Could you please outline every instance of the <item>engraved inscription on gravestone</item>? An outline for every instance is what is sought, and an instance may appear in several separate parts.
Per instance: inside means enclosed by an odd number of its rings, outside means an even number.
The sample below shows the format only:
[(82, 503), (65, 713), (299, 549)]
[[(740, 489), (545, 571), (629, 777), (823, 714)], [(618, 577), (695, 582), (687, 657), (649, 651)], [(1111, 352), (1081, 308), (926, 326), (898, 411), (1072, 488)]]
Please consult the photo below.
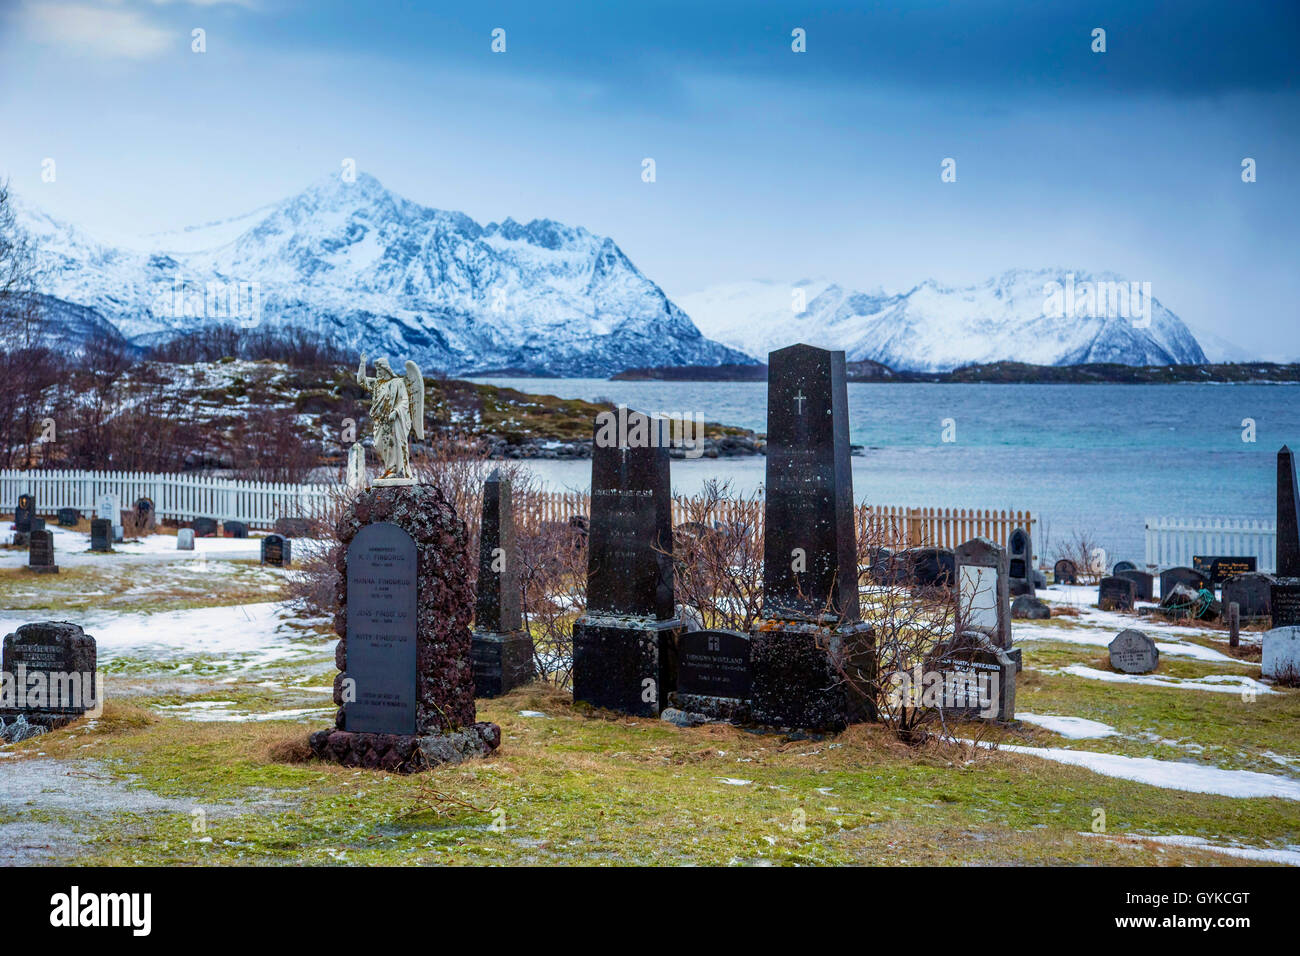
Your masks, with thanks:
[(272, 534), (262, 538), (261, 549), (261, 564), (278, 567), (284, 567), (291, 564), (291, 541), (278, 534)]
[(1110, 661), (1113, 668), (1124, 673), (1135, 674), (1149, 673), (1157, 669), (1159, 658), (1159, 652), (1154, 640), (1141, 631), (1133, 629), (1124, 629), (1108, 645)]
[(702, 630), (683, 634), (679, 639), (678, 694), (745, 699), (749, 697), (751, 688), (750, 655), (750, 638), (745, 634), (721, 630)]
[(418, 572), (416, 546), (410, 535), (396, 524), (381, 522), (364, 526), (347, 547), (347, 603), (346, 678), (353, 682), (355, 700), (345, 702), (345, 729), (354, 732), (413, 734), (416, 730), (417, 616), (416, 589)]

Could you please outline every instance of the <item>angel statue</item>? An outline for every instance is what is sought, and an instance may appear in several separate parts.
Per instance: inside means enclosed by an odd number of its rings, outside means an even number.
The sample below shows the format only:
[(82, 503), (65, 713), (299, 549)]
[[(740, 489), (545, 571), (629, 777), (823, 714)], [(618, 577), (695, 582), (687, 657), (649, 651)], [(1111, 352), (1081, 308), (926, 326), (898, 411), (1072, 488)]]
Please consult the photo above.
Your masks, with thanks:
[(366, 376), (367, 356), (362, 353), (357, 374), (358, 383), (372, 393), (370, 413), (373, 428), (374, 446), (383, 466), (382, 474), (372, 483), (396, 485), (414, 484), (415, 480), (410, 461), (410, 434), (413, 430), (418, 439), (424, 440), (424, 383), (419, 367), (411, 360), (405, 362), (405, 377), (397, 377), (385, 357), (375, 361), (376, 377)]

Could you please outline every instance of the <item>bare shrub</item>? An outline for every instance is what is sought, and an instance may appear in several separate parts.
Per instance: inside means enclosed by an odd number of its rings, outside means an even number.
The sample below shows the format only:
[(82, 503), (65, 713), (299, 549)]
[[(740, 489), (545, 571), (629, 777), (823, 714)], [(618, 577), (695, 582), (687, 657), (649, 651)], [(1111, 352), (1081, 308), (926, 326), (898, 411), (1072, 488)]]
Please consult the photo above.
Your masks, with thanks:
[(763, 498), (756, 493), (746, 497), (733, 494), (731, 482), (709, 479), (698, 496), (683, 500), (685, 519), (673, 529), (674, 588), (677, 601), (698, 615), (702, 628), (748, 632), (760, 616), (762, 601), (763, 562), (763, 539), (760, 532)]
[(1107, 568), (1106, 553), (1095, 536), (1086, 531), (1075, 531), (1071, 537), (1057, 548), (1055, 560), (1069, 560), (1076, 566), (1079, 583), (1096, 584), (1109, 573)]

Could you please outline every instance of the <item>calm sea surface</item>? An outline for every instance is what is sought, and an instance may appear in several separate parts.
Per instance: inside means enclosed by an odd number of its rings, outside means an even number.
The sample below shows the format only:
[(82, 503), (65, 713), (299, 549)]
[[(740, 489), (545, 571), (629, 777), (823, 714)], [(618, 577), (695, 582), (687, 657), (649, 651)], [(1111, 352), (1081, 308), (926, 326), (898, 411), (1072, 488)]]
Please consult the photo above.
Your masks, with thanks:
[[(1047, 558), (1078, 530), (1098, 539), (1113, 559), (1144, 557), (1144, 518), (1155, 515), (1274, 517), (1275, 452), (1284, 443), (1300, 449), (1300, 386), (1236, 385), (1041, 385), (849, 384), (851, 442), (864, 448), (853, 460), (854, 498), (876, 504), (1029, 510), (1042, 521), (1036, 529), (1036, 551)], [(708, 420), (766, 431), (766, 384), (618, 382), (596, 379), (483, 379), (479, 381), (565, 398), (606, 399), (646, 412), (701, 413)], [(729, 478), (740, 491), (752, 491), (764, 482), (764, 458), (672, 462), (674, 491), (693, 494), (708, 477)], [(585, 489), (590, 484), (590, 463), (585, 462), (530, 462), (542, 481), (557, 489)], [(955, 421), (955, 442), (942, 442), (945, 418)], [(1255, 423), (1256, 442), (1243, 441), (1245, 418)]]

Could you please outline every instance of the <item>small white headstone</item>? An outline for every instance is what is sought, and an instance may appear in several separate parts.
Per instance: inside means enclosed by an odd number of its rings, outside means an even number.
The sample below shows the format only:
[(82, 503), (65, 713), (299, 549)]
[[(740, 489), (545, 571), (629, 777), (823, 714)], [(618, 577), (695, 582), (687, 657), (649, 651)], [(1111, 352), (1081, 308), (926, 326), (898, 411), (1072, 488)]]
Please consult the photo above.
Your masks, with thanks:
[(367, 485), (367, 477), (364, 448), (360, 442), (353, 444), (349, 450), (347, 469), (347, 482), (350, 487), (356, 490), (364, 490)]
[(95, 508), (95, 518), (102, 520), (110, 520), (114, 526), (119, 525), (121, 520), (121, 511), (119, 497), (113, 494), (104, 494), (97, 497)]
[(1300, 680), (1300, 626), (1291, 625), (1266, 631), (1262, 639), (1262, 649), (1261, 672), (1264, 677), (1290, 682)]
[(192, 529), (184, 528), (186, 529), (179, 529), (177, 533), (177, 550), (194, 550), (194, 533)]

